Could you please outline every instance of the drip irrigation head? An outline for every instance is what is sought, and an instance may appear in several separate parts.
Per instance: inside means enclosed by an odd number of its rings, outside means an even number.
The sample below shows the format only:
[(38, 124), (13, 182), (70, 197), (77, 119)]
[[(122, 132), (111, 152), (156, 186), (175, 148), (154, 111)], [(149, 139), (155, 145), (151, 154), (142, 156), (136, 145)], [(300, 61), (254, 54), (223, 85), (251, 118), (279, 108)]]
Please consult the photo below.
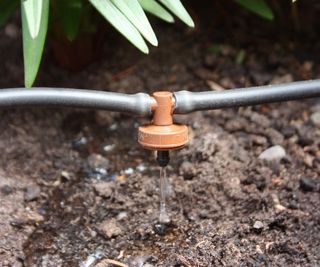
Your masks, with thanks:
[(152, 100), (151, 108), (153, 112), (153, 118), (151, 124), (144, 125), (139, 127), (138, 141), (145, 149), (161, 151), (165, 151), (178, 149), (183, 147), (187, 144), (188, 140), (188, 129), (186, 125), (177, 124), (173, 123), (173, 110), (175, 105), (175, 101), (172, 93), (165, 91), (161, 91), (153, 93)]
[(169, 151), (167, 150), (158, 150), (157, 152), (157, 156), (156, 160), (157, 160), (159, 166), (162, 167), (166, 167), (168, 164), (170, 160)]

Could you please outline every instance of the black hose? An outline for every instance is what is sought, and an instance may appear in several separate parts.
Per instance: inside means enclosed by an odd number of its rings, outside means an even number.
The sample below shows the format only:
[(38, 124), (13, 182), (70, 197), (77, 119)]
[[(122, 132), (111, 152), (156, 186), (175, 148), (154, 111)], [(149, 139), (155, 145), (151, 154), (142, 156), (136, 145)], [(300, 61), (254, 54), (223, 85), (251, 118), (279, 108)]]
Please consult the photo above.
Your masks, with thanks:
[[(129, 113), (141, 116), (151, 115), (151, 106), (152, 100), (148, 94), (140, 93), (130, 95), (121, 93), (74, 89), (56, 88), (13, 88), (0, 90), (0, 108), (6, 107), (35, 106), (59, 106), (100, 109)], [(260, 104), (292, 100), (315, 97), (320, 97), (320, 80), (307, 81), (284, 84), (247, 88), (236, 89), (219, 92), (214, 92), (210, 91), (204, 92), (196, 92), (182, 91), (174, 93), (176, 105), (173, 113), (182, 114), (200, 110), (207, 110)]]
[(83, 108), (103, 109), (106, 110), (124, 112), (142, 116), (151, 114), (151, 99), (149, 95), (144, 93), (128, 94), (88, 90), (57, 88), (13, 88), (9, 89), (0, 89), (0, 108), (28, 106), (61, 106)]
[(253, 105), (268, 103), (285, 101), (316, 97), (320, 97), (320, 80), (312, 80), (310, 81), (306, 81), (283, 84), (246, 88), (235, 89), (216, 92), (209, 91), (203, 92), (197, 92), (181, 91), (174, 93), (176, 104), (174, 113), (179, 114), (183, 114), (201, 110), (208, 110)]

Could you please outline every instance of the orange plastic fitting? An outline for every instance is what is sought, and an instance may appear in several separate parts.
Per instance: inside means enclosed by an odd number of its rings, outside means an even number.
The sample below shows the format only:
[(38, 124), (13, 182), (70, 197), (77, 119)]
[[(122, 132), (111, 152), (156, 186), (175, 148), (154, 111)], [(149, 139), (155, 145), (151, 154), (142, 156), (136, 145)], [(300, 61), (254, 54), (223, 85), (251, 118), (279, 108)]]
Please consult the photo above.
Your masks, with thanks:
[(140, 126), (138, 136), (138, 141), (144, 148), (152, 150), (172, 150), (181, 148), (185, 146), (188, 142), (188, 129), (186, 125), (174, 124), (173, 121), (173, 111), (175, 103), (175, 100), (172, 93), (167, 91), (160, 91), (153, 93), (151, 108), (153, 112), (153, 118), (151, 124)]

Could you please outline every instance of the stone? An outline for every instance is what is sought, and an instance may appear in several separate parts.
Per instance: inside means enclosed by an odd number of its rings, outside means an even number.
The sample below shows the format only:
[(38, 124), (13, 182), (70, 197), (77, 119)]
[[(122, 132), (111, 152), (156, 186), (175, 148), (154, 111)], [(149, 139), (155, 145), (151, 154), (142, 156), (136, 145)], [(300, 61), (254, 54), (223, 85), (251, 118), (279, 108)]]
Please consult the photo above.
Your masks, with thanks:
[(107, 238), (117, 237), (117, 236), (121, 235), (123, 231), (122, 229), (115, 219), (106, 219), (98, 226), (98, 230)]
[(259, 159), (269, 161), (279, 161), (286, 156), (286, 154), (285, 150), (282, 146), (278, 145), (275, 145), (265, 150), (259, 155)]
[(127, 218), (128, 217), (128, 213), (124, 211), (120, 212), (117, 216), (117, 220), (123, 220)]
[(32, 201), (38, 199), (38, 198), (40, 195), (41, 191), (39, 186), (37, 185), (30, 185), (25, 188), (25, 192), (24, 197), (25, 201)]
[(254, 231), (258, 232), (259, 233), (263, 230), (264, 226), (264, 224), (260, 221), (258, 220), (254, 222), (253, 227)]
[(111, 196), (113, 192), (114, 186), (114, 182), (98, 182), (99, 183), (95, 183), (93, 186), (95, 190), (98, 194), (99, 196), (107, 198)]

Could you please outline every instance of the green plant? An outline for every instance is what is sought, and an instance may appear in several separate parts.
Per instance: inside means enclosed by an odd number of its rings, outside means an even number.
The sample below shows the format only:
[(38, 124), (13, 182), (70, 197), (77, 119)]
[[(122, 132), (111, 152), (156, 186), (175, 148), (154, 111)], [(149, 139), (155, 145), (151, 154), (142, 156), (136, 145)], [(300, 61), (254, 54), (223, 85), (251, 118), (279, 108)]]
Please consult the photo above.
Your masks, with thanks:
[(76, 37), (79, 31), (80, 27), (94, 27), (89, 19), (85, 19), (90, 13), (90, 9), (94, 8), (116, 29), (135, 46), (144, 53), (148, 53), (149, 50), (145, 40), (157, 47), (158, 42), (155, 34), (145, 14), (146, 11), (170, 23), (174, 22), (173, 14), (175, 15), (190, 27), (195, 26), (192, 19), (182, 4), (180, 0), (50, 0), (0, 0), (0, 27), (6, 22), (19, 5), (20, 1), (22, 22), (24, 64), (25, 76), (25, 86), (30, 87), (34, 83), (40, 64), (48, 28), (49, 16), (51, 22), (51, 10), (56, 9), (54, 20), (59, 20), (60, 23), (68, 40), (73, 41)]
[(269, 20), (273, 20), (274, 16), (272, 11), (268, 4), (264, 1), (266, 0), (233, 0), (243, 7), (260, 16), (264, 18)]

